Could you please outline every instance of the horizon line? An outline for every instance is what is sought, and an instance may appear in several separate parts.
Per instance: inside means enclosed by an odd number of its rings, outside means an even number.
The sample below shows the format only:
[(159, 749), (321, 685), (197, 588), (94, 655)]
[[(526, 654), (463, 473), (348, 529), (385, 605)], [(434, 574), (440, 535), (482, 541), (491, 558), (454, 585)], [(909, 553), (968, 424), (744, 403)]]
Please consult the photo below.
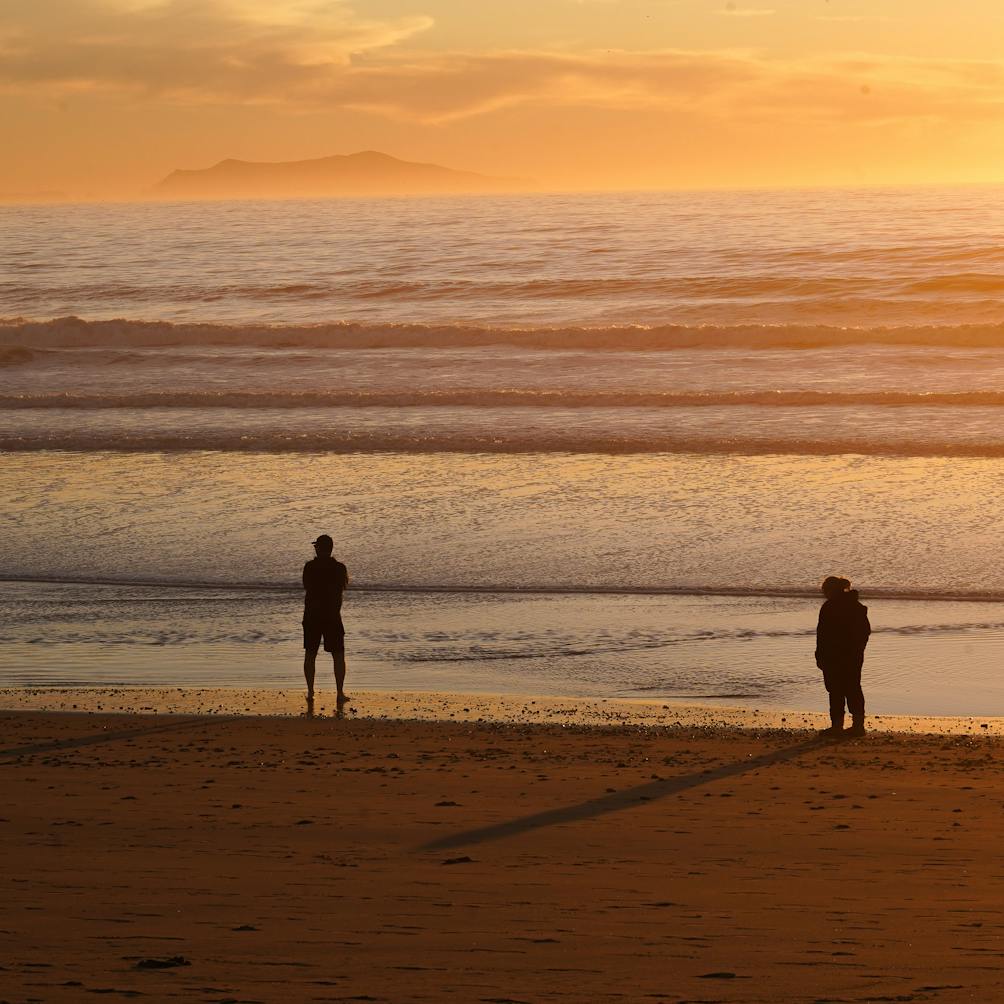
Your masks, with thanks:
[(881, 181), (783, 184), (647, 186), (532, 186), (481, 192), (467, 191), (376, 193), (261, 195), (221, 195), (180, 197), (155, 194), (152, 190), (127, 194), (39, 193), (0, 193), (0, 208), (9, 206), (175, 204), (232, 202), (359, 201), (455, 199), (475, 199), (529, 196), (663, 194), (669, 195), (804, 192), (827, 192), (983, 188), (1004, 188), (1003, 179), (993, 180)]

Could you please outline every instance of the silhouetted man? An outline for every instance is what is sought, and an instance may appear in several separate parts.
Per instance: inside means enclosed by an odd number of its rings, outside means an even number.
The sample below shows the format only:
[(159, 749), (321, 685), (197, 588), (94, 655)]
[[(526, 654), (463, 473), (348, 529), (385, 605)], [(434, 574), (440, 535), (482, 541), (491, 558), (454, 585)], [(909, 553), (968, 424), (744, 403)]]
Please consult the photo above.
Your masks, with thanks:
[(342, 596), (349, 580), (346, 566), (332, 557), (333, 541), (329, 535), (322, 534), (312, 543), (317, 555), (305, 564), (302, 578), (305, 595), (303, 620), (304, 650), (304, 671), (309, 701), (313, 700), (316, 656), (323, 639), (324, 650), (332, 654), (338, 704), (348, 700), (343, 690), (346, 671), (344, 640), (344, 629), (341, 618)]

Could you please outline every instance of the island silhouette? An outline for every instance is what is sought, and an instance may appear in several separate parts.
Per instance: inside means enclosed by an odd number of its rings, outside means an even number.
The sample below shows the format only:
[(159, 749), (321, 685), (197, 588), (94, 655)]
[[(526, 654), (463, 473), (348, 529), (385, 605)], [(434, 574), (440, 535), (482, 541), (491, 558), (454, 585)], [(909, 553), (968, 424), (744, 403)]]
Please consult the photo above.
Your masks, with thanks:
[(405, 161), (377, 151), (364, 151), (352, 154), (289, 162), (256, 162), (227, 159), (205, 169), (175, 170), (156, 185), (153, 195), (168, 198), (218, 198), (336, 196), (479, 193), (527, 190), (531, 185), (518, 179), (493, 177), (431, 164)]

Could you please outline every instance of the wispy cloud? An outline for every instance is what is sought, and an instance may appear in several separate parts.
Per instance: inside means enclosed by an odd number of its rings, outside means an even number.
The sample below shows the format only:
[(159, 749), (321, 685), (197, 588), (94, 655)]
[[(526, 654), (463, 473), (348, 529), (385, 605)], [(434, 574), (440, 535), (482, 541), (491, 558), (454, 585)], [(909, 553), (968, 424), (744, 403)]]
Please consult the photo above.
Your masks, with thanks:
[(943, 60), (907, 60), (865, 56), (796, 61), (768, 60), (744, 53), (663, 51), (566, 54), (531, 52), (435, 55), (419, 59), (391, 55), (370, 66), (350, 69), (331, 82), (330, 101), (390, 116), (431, 122), (446, 122), (515, 106), (582, 106), (612, 109), (660, 109), (715, 118), (826, 120), (881, 122), (894, 120), (943, 118), (955, 121), (994, 118), (1004, 112), (1004, 63)]
[(136, 90), (149, 94), (197, 99), (278, 100), (284, 95), (302, 99), (314, 88), (324, 85), (354, 58), (399, 43), (432, 26), (432, 18), (416, 16), (382, 20), (363, 18), (339, 0), (150, 0), (6, 0), (0, 10), (0, 85), (44, 88), (60, 91), (87, 90)]
[(888, 23), (893, 21), (893, 18), (885, 15), (817, 15), (816, 20), (824, 22), (837, 23)]
[(0, 16), (0, 89), (61, 96), (76, 91), (121, 94), (160, 103), (273, 104), (294, 110), (351, 109), (394, 119), (432, 124), (446, 123), (517, 107), (663, 110), (673, 114), (746, 121), (829, 121), (870, 123), (941, 119), (957, 122), (997, 119), (1004, 111), (1004, 62), (859, 55), (782, 60), (737, 51), (561, 51), (438, 52), (404, 47), (433, 23), (418, 16), (389, 19), (362, 18), (344, 3), (302, 0), (280, 4), (262, 0), (6, 0)]

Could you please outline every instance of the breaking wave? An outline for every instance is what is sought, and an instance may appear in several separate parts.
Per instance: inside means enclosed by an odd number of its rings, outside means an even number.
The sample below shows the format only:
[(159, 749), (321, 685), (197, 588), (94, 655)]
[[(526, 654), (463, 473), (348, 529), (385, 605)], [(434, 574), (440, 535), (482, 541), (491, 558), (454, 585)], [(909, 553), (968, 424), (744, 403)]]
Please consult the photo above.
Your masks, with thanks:
[(151, 391), (127, 394), (115, 393), (30, 392), (0, 395), (0, 408), (13, 410), (34, 409), (266, 409), (460, 407), (467, 408), (611, 408), (779, 407), (794, 408), (839, 407), (1004, 407), (1004, 391), (943, 392), (766, 390), (762, 391), (578, 391), (554, 389), (414, 389), (406, 391), (356, 390), (328, 391)]
[[(509, 595), (702, 596), (764, 597), (819, 600), (818, 587), (707, 584), (617, 586), (541, 583), (527, 583), (516, 586), (502, 583), (468, 584), (444, 582), (422, 583), (385, 583), (352, 581), (352, 593)], [(301, 583), (284, 580), (215, 580), (74, 574), (39, 574), (0, 571), (0, 582), (138, 588), (151, 590), (157, 603), (173, 602), (190, 603), (192, 598), (182, 591), (197, 591), (199, 603), (212, 599), (227, 600), (234, 594), (260, 593), (302, 595)], [(1004, 591), (997, 589), (961, 589), (862, 585), (863, 599), (963, 602), (1004, 602)], [(908, 634), (964, 628), (977, 629), (1004, 629), (1004, 622), (980, 620), (961, 624), (926, 623), (921, 625), (874, 627), (875, 632)], [(728, 636), (769, 637), (803, 636), (814, 633), (814, 628), (794, 630), (776, 628), (729, 630)]]
[(88, 320), (70, 316), (41, 321), (12, 318), (0, 320), (0, 366), (31, 362), (31, 353), (52, 348), (131, 348), (254, 347), (274, 349), (422, 349), (503, 346), (545, 350), (670, 351), (680, 349), (744, 348), (749, 349), (814, 349), (830, 347), (874, 345), (962, 348), (1004, 348), (1004, 323), (951, 325), (849, 327), (805, 324), (687, 325), (633, 325), (514, 327), (462, 324), (376, 323), (338, 322), (300, 325), (199, 323), (133, 320)]
[(833, 455), (1004, 458), (1004, 434), (992, 440), (922, 434), (889, 435), (806, 433), (745, 435), (741, 429), (726, 434), (696, 431), (621, 430), (597, 431), (572, 427), (526, 428), (493, 427), (460, 429), (393, 427), (388, 428), (270, 429), (199, 428), (190, 430), (149, 428), (140, 415), (135, 422), (119, 428), (67, 428), (39, 430), (0, 431), (0, 451), (131, 452), (323, 453), (334, 454), (373, 453), (428, 454), (439, 453), (510, 454), (590, 454), (605, 455), (672, 454), (759, 456), (776, 455), (829, 456)]
[(36, 358), (37, 353), (31, 349), (18, 345), (11, 345), (7, 346), (0, 346), (0, 367), (8, 367), (17, 366), (29, 363)]

